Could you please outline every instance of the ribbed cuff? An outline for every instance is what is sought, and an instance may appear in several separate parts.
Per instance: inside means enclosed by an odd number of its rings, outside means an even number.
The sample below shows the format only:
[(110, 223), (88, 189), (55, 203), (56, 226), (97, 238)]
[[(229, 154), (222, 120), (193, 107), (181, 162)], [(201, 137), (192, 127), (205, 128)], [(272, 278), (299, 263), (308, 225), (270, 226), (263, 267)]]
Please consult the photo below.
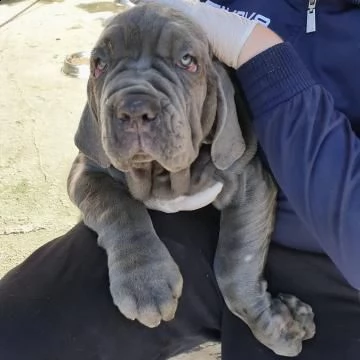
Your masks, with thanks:
[(281, 103), (290, 99), (300, 92), (315, 84), (315, 82), (296, 52), (290, 43), (282, 43), (272, 47), (256, 56), (247, 62), (238, 69), (237, 74), (253, 115), (256, 117), (270, 110)]

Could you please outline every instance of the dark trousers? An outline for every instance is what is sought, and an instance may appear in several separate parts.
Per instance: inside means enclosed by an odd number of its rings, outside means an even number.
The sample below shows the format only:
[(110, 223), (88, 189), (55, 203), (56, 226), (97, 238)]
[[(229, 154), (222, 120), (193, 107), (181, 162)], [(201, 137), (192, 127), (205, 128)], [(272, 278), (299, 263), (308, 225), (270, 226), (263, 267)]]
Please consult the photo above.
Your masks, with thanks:
[[(168, 215), (156, 212), (151, 213), (155, 228), (181, 269), (184, 280), (184, 289), (175, 319), (154, 329), (149, 329), (136, 322), (125, 319), (112, 303), (108, 288), (106, 257), (104, 251), (97, 246), (96, 235), (81, 223), (65, 235), (47, 244), (38, 250), (19, 266), (7, 274), (0, 282), (0, 359), (5, 360), (161, 360), (190, 349), (207, 340), (222, 341), (222, 360), (263, 360), (280, 358), (256, 341), (243, 322), (231, 314), (225, 306), (215, 280), (211, 267), (217, 240), (219, 219), (217, 211), (209, 207), (196, 212)], [(282, 292), (294, 294), (313, 306), (316, 315), (317, 331), (316, 338), (305, 343), (299, 359), (314, 360), (360, 360), (360, 299), (358, 293), (347, 284), (339, 272), (326, 256), (290, 250), (272, 244), (269, 255), (266, 274), (272, 293)]]

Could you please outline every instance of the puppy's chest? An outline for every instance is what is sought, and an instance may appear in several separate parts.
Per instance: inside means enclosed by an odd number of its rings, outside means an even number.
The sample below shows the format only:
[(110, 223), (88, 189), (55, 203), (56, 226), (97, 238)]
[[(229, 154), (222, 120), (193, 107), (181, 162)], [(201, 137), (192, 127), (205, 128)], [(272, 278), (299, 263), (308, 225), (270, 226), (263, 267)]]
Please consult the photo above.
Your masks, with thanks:
[(199, 155), (190, 167), (179, 172), (175, 173), (171, 173), (162, 168), (159, 164), (153, 163), (151, 167), (147, 172), (143, 172), (136, 170), (126, 174), (127, 182), (129, 189), (133, 196), (144, 203), (148, 208), (165, 212), (170, 213), (181, 211), (189, 211), (201, 208), (213, 203), (221, 192), (224, 186), (218, 175), (217, 171), (211, 160), (209, 148), (205, 147), (200, 151)]

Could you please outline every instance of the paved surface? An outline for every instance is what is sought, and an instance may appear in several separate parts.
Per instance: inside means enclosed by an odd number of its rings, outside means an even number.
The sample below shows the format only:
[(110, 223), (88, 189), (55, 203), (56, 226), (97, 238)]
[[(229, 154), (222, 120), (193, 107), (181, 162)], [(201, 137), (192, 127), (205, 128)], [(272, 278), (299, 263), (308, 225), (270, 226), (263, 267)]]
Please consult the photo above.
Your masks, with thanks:
[[(76, 151), (72, 140), (85, 100), (86, 81), (67, 77), (61, 73), (62, 62), (66, 54), (90, 49), (102, 28), (103, 21), (114, 13), (123, 9), (110, 1), (71, 0), (61, 1), (42, 0), (30, 9), (4, 26), (0, 26), (0, 61), (1, 65), (0, 116), (0, 277), (8, 270), (20, 262), (40, 245), (65, 232), (78, 220), (79, 213), (68, 199), (65, 185), (68, 172)], [(34, 1), (1, 0), (0, 5), (0, 24), (2, 24)], [(181, 360), (213, 360), (217, 358), (218, 347), (207, 346), (201, 351), (181, 356)]]

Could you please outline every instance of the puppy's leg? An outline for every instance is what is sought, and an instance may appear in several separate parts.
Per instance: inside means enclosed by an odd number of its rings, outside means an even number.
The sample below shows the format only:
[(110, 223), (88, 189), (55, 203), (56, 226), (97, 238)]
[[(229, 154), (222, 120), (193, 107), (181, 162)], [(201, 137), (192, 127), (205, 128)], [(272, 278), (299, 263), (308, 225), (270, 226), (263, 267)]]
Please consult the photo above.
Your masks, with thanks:
[(114, 302), (125, 316), (130, 319), (136, 319), (148, 327), (154, 327), (160, 324), (161, 320), (169, 321), (173, 318), (177, 307), (177, 303), (182, 291), (182, 277), (176, 264), (173, 260), (165, 246), (156, 234), (147, 211), (144, 205), (131, 197), (126, 188), (120, 181), (115, 181), (105, 170), (98, 167), (82, 154), (80, 153), (73, 164), (68, 181), (68, 190), (71, 200), (79, 207), (83, 214), (85, 223), (98, 234), (98, 244), (105, 249), (108, 259), (110, 289)]
[(265, 173), (258, 159), (255, 157), (239, 177), (239, 187), (231, 204), (222, 210), (222, 215), (219, 241), (215, 261), (215, 271), (219, 285), (227, 305), (232, 312), (246, 322), (257, 339), (276, 353), (285, 356), (295, 356), (300, 353), (302, 346), (302, 341), (312, 337), (315, 332), (312, 309), (294, 297), (281, 295), (277, 298), (272, 298), (266, 290), (268, 286), (263, 278), (263, 271), (274, 221), (276, 198), (276, 188), (270, 176)]

